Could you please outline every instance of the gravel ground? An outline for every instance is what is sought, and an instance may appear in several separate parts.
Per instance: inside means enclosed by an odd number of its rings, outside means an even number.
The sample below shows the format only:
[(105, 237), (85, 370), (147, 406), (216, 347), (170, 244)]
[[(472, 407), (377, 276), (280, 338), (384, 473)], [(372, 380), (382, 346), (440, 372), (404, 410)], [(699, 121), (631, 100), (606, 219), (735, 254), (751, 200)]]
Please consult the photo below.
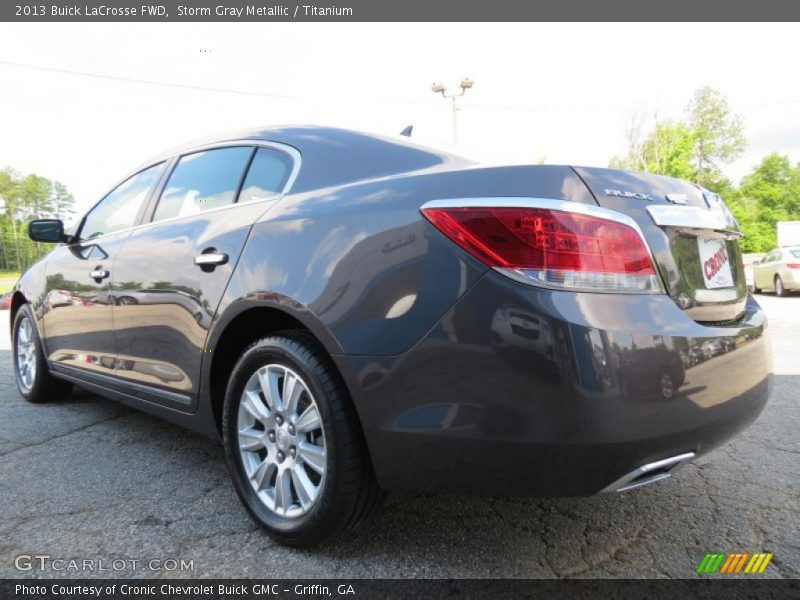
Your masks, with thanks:
[[(800, 448), (797, 432), (800, 427), (800, 296), (783, 299), (760, 295), (772, 323), (776, 378), (773, 398), (757, 422), (729, 444), (686, 467), (668, 482), (630, 493), (578, 499), (496, 499), (408, 494), (390, 494), (382, 513), (368, 527), (350, 537), (307, 552), (278, 547), (249, 520), (229, 482), (220, 445), (88, 393), (76, 393), (66, 402), (38, 406), (26, 404), (15, 391), (5, 315), (0, 333), (0, 577), (60, 576), (361, 578), (470, 577), (691, 577), (706, 551), (768, 551), (775, 555), (764, 576), (790, 578), (800, 577)], [(94, 571), (17, 571), (14, 557), (27, 554), (49, 555), (54, 558), (94, 560)], [(148, 560), (169, 558), (193, 561), (193, 568), (175, 571), (142, 567)]]

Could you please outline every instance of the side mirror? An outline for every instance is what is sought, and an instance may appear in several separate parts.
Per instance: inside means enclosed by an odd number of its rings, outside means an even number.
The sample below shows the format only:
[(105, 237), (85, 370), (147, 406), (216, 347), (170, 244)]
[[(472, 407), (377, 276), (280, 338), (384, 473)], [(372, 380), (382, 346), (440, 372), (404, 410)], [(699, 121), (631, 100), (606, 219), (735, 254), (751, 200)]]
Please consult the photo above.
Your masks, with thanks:
[(57, 219), (42, 219), (29, 222), (28, 229), (28, 234), (31, 239), (35, 241), (49, 243), (58, 243), (68, 241), (64, 233), (64, 226), (62, 221)]

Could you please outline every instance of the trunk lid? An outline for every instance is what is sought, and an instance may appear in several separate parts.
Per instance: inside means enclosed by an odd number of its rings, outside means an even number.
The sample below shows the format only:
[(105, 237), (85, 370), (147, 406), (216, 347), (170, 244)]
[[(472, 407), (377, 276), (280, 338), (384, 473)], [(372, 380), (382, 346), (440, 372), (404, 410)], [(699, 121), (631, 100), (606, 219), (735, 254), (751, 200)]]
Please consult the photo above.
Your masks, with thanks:
[(690, 317), (699, 322), (723, 322), (738, 319), (744, 312), (747, 294), (743, 263), (738, 241), (741, 234), (738, 226), (722, 200), (714, 194), (688, 182), (665, 176), (598, 168), (574, 167), (576, 173), (582, 178), (600, 206), (623, 213), (634, 219), (640, 227), (649, 245), (667, 292)]

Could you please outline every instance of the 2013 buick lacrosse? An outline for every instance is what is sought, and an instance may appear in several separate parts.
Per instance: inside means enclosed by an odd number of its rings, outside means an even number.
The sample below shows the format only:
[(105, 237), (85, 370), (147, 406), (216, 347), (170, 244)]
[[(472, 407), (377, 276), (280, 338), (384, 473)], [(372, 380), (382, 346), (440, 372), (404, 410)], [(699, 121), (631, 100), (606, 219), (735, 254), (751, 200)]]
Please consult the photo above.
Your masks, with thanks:
[(23, 275), (13, 291), (11, 315), (16, 379), (21, 394), (32, 403), (64, 397), (74, 384), (222, 440), (236, 492), (254, 519), (281, 542), (311, 545), (356, 527), (375, 511), (385, 490), (403, 489), (500, 495), (584, 495), (629, 489), (668, 478), (674, 469), (727, 440), (755, 419), (768, 399), (771, 368), (766, 316), (746, 288), (736, 222), (720, 197), (693, 184), (657, 175), (568, 166), (483, 166), (409, 141), (330, 128), (289, 127), (250, 131), (184, 147), (147, 162), (118, 183), (67, 234), (60, 220), (31, 221), (30, 237), (58, 245)]

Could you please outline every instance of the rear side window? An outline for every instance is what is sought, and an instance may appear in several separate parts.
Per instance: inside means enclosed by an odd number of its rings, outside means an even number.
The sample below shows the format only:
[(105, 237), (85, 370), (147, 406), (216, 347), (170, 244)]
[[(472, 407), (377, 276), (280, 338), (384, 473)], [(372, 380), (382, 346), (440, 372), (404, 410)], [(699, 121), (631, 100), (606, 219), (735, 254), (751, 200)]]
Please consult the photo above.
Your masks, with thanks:
[(198, 152), (182, 156), (173, 171), (159, 200), (153, 219), (157, 221), (175, 217), (189, 216), (204, 211), (233, 203), (246, 165), (253, 151), (252, 147), (228, 147)]
[(239, 202), (247, 202), (265, 199), (280, 194), (285, 186), (293, 167), (293, 161), (287, 154), (269, 148), (259, 147), (249, 169), (239, 197)]
[(90, 239), (131, 227), (136, 223), (136, 219), (149, 192), (161, 174), (164, 166), (162, 163), (144, 170), (126, 180), (118, 186), (94, 207), (87, 215), (81, 230), (80, 237), (85, 240)]
[(792, 249), (794, 250), (790, 250), (790, 252), (794, 258), (800, 258), (800, 249), (796, 250)]

